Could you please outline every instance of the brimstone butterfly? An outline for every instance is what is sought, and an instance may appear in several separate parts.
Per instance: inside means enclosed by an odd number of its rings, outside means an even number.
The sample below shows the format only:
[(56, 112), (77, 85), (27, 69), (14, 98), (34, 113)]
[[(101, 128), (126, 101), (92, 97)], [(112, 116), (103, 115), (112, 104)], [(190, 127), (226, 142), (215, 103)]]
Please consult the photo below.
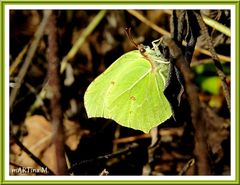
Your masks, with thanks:
[(161, 39), (152, 42), (153, 46), (152, 50), (149, 46), (138, 45), (138, 50), (131, 51), (121, 56), (90, 84), (85, 93), (84, 98), (84, 104), (89, 118), (96, 117), (101, 117), (111, 119), (123, 126), (128, 127), (148, 133), (150, 129), (157, 126), (172, 116), (171, 106), (163, 93), (165, 87), (169, 66), (169, 61), (164, 58), (158, 48), (158, 44), (160, 44)]

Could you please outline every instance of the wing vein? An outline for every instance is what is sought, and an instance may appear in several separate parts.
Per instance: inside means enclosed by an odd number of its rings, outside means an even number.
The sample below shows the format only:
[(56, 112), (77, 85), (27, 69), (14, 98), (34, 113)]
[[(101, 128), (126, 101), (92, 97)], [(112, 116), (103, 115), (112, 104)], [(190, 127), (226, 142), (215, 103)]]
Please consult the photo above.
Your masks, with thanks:
[[(157, 87), (158, 94), (160, 102), (162, 102), (162, 104), (164, 107), (165, 110), (166, 108), (166, 106), (163, 100), (163, 99), (160, 94), (160, 90), (158, 84), (158, 80), (156, 76), (155, 75), (155, 80)], [(166, 112), (164, 111), (163, 111), (165, 115), (166, 117)], [(161, 79), (160, 78), (160, 80), (161, 80)], [(164, 95), (163, 94), (163, 96), (164, 96)]]
[(137, 85), (137, 83), (141, 81), (143, 79), (150, 73), (151, 69), (149, 69), (144, 75), (135, 82), (128, 88), (121, 93), (116, 97), (114, 99), (112, 102), (112, 103), (116, 101), (119, 97), (130, 90), (136, 85)]

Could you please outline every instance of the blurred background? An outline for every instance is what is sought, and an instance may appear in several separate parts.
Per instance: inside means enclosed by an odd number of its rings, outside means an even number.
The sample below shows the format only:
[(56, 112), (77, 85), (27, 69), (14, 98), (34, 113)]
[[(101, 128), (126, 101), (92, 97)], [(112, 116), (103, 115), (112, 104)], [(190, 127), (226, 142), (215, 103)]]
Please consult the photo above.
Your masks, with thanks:
[[(102, 16), (97, 21), (93, 21), (101, 10), (56, 10), (58, 40), (59, 60), (63, 61), (68, 56), (64, 69), (60, 76), (61, 82), (61, 102), (64, 120), (65, 148), (68, 167), (76, 175), (99, 175), (105, 168), (110, 175), (176, 175), (183, 174), (192, 175), (190, 162), (193, 162), (194, 134), (193, 129), (185, 124), (177, 124), (170, 120), (158, 127), (158, 135), (161, 144), (154, 150), (150, 161), (148, 147), (151, 142), (151, 135), (121, 126), (111, 120), (97, 118), (88, 120), (83, 102), (84, 93), (89, 84), (110, 65), (123, 54), (135, 48), (126, 36), (125, 28), (131, 28), (132, 35), (136, 43), (151, 46), (151, 42), (170, 32), (170, 18), (172, 10), (112, 10), (102, 11)], [(22, 83), (18, 83), (19, 73), (30, 49), (37, 30), (43, 18), (43, 10), (10, 10), (10, 91), (19, 86), (18, 93), (10, 109), (11, 134), (17, 137), (24, 145), (50, 168), (54, 171), (54, 150), (51, 141), (52, 132), (50, 100), (46, 92), (48, 63), (48, 43), (47, 38), (48, 26), (45, 27), (44, 31), (24, 78)], [(214, 151), (211, 157), (212, 170), (214, 175), (230, 175), (230, 136), (229, 132), (230, 124), (230, 116), (221, 86), (221, 82), (213, 65), (211, 56), (203, 54), (202, 50), (195, 49), (191, 65), (195, 78), (195, 83), (198, 87), (200, 101), (204, 103), (211, 111), (216, 124), (209, 129), (214, 136), (212, 140)], [(208, 26), (209, 33), (213, 40), (216, 52), (221, 55), (220, 59), (227, 77), (227, 82), (230, 87), (230, 37), (219, 31), (214, 27)], [(10, 144), (10, 156), (11, 168), (30, 166), (36, 168), (40, 168), (13, 140)], [(201, 13), (230, 29), (230, 10), (205, 10)], [(207, 49), (204, 38), (198, 37), (197, 48)], [(113, 154), (121, 152), (106, 159), (102, 156)], [(69, 55), (69, 51), (74, 48), (76, 53)], [(138, 147), (129, 148), (134, 142)], [(76, 44), (80, 39), (84, 40), (80, 45)], [(94, 28), (90, 32), (88, 28), (90, 25)], [(26, 175), (36, 175), (34, 172)], [(10, 175), (15, 175), (10, 171)]]

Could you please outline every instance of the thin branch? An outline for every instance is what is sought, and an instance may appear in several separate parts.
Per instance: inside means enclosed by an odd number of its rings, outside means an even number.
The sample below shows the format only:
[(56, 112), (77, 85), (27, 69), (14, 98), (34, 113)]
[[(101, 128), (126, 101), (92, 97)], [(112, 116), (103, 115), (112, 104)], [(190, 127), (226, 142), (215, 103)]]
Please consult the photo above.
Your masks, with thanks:
[(47, 91), (47, 86), (49, 86), (45, 84), (40, 92), (41, 93), (36, 94), (38, 93), (34, 93), (36, 97), (36, 99), (32, 105), (30, 107), (27, 113), (26, 112), (26, 117), (28, 117), (32, 115), (32, 114), (37, 108), (42, 106), (43, 110), (44, 111), (47, 118), (48, 119), (50, 120), (50, 116), (48, 115), (47, 110), (45, 106), (43, 101), (46, 95)]
[[(205, 58), (207, 59), (202, 59), (194, 61), (190, 64), (191, 67), (195, 67), (200, 65), (213, 64), (213, 59), (211, 58)], [(223, 64), (222, 61), (221, 64)]]
[(11, 136), (13, 137), (11, 137), (16, 144), (32, 159), (35, 163), (44, 168), (47, 168), (50, 175), (54, 175), (53, 171), (48, 167), (37, 157), (29, 150), (21, 143), (17, 137)]
[(226, 75), (224, 74), (222, 66), (220, 62), (219, 62), (220, 60), (214, 48), (212, 40), (210, 36), (209, 35), (208, 30), (200, 14), (194, 12), (198, 22), (203, 35), (204, 36), (206, 40), (206, 44), (208, 44), (209, 50), (212, 56), (217, 73), (221, 80), (222, 85), (223, 89), (223, 91), (228, 107), (229, 111), (231, 110), (230, 95), (230, 91), (227, 85), (226, 80)]
[[(129, 13), (141, 21), (145, 24), (152, 28), (152, 29), (156, 31), (162, 35), (165, 35), (170, 36), (170, 33), (162, 28), (158, 26), (154, 23), (145, 18), (145, 17), (135, 10), (127, 10)], [(197, 47), (195, 47), (195, 50), (203, 54), (210, 56), (212, 56), (211, 52), (210, 52), (207, 50)], [(217, 54), (217, 55), (221, 61), (228, 62), (232, 61), (230, 57), (219, 54)], [(185, 47), (187, 43), (184, 41), (183, 40), (183, 44)]]
[(203, 59), (195, 61), (190, 64), (191, 67), (195, 67), (200, 65), (211, 64), (213, 63), (213, 59), (211, 58), (205, 58), (207, 59)]
[(67, 166), (65, 157), (64, 142), (63, 120), (61, 104), (60, 78), (60, 74), (59, 69), (60, 67), (58, 55), (57, 31), (56, 22), (56, 17), (54, 11), (49, 18), (48, 31), (48, 43), (49, 47), (48, 60), (48, 67), (49, 89), (49, 93), (51, 97), (51, 113), (53, 129), (53, 143), (55, 147), (56, 165), (56, 174), (59, 175), (66, 175), (67, 173)]
[(142, 22), (150, 27), (154, 30), (161, 34), (161, 35), (165, 35), (170, 36), (170, 33), (164, 29), (158, 26), (154, 23), (145, 18), (144, 16), (137, 11), (135, 10), (127, 10), (128, 12), (129, 13), (138, 19)]
[(114, 144), (127, 143), (136, 141), (142, 139), (147, 139), (151, 138), (150, 134), (141, 134), (143, 135), (139, 135), (133, 136), (125, 137), (117, 139), (114, 139), (113, 142)]
[(34, 35), (34, 38), (32, 42), (26, 57), (24, 62), (21, 68), (17, 77), (17, 83), (20, 83), (14, 89), (13, 87), (10, 97), (10, 109), (11, 109), (16, 98), (19, 90), (30, 65), (33, 57), (36, 51), (40, 40), (43, 35), (44, 31), (48, 21), (49, 15), (50, 17), (51, 11), (49, 10), (45, 10), (44, 13), (43, 19)]
[(99, 161), (103, 160), (107, 160), (117, 157), (121, 155), (126, 154), (131, 151), (139, 147), (140, 146), (136, 143), (131, 144), (129, 147), (128, 147), (124, 149), (118, 151), (114, 153), (105, 155), (104, 156), (100, 156), (96, 158), (87, 160), (81, 161), (72, 165), (72, 166), (69, 170), (69, 172), (72, 172), (77, 168), (83, 165), (85, 165)]
[[(205, 49), (199, 48), (197, 45), (195, 48), (195, 51), (197, 51), (201, 53), (211, 57), (212, 56), (211, 52)], [(227, 56), (219, 54), (217, 54), (217, 55), (219, 59), (220, 60), (224, 62), (231, 62), (231, 58)], [(186, 42), (184, 41), (183, 40), (183, 45), (186, 46)]]

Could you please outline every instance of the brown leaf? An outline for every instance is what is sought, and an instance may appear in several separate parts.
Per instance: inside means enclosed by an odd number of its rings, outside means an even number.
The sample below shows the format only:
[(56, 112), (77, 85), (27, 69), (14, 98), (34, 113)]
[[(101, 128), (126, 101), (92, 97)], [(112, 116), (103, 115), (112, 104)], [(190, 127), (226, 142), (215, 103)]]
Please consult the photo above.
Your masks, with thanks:
[(74, 122), (69, 120), (65, 120), (64, 123), (65, 138), (66, 137), (65, 143), (72, 151), (76, 150), (82, 136), (85, 135), (89, 134), (90, 132), (88, 130), (84, 130), (80, 128), (79, 124), (74, 123)]
[[(36, 115), (30, 117), (25, 120), (25, 124), (28, 132), (27, 136), (23, 137), (22, 142), (25, 147), (26, 147), (46, 165), (52, 170), (54, 171), (56, 170), (55, 163), (55, 158), (54, 145), (52, 145), (52, 126), (50, 122), (46, 120), (43, 116)], [(88, 131), (80, 129), (80, 125), (68, 120), (64, 120), (65, 144), (72, 150), (76, 149), (79, 143), (80, 139), (83, 135), (88, 133)], [(40, 168), (25, 152), (22, 152), (20, 148), (14, 143), (11, 147), (11, 154), (10, 161), (21, 166), (27, 167)]]
[(207, 123), (206, 127), (207, 133), (207, 138), (208, 136), (207, 142), (213, 155), (215, 156), (215, 163), (219, 162), (223, 157), (224, 155), (224, 150), (222, 147), (222, 143), (229, 138), (230, 135), (229, 130), (229, 126), (230, 126), (224, 119), (220, 117), (214, 112), (209, 108), (203, 104), (202, 105), (204, 108), (204, 117), (207, 121), (205, 122)]

